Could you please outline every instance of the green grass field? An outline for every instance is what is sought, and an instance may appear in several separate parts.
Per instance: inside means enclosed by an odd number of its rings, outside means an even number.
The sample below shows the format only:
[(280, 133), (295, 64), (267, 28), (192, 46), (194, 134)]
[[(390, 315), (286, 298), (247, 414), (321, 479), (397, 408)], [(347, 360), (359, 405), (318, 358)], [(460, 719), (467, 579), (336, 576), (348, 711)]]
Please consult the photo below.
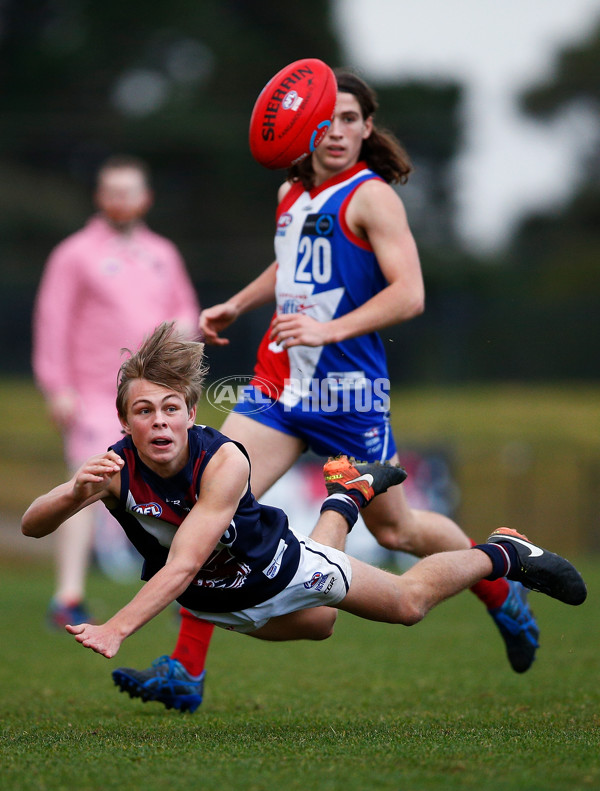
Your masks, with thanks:
[[(42, 618), (52, 584), (48, 566), (13, 558), (0, 564), (1, 699), (0, 788), (14, 791), (181, 790), (193, 787), (254, 790), (308, 788), (347, 791), (375, 789), (476, 789), (480, 791), (561, 791), (600, 788), (600, 719), (598, 618), (600, 562), (580, 564), (591, 592), (584, 606), (574, 609), (532, 593), (543, 634), (539, 658), (528, 674), (516, 675), (508, 667), (499, 635), (475, 598), (466, 593), (442, 605), (412, 629), (365, 622), (342, 613), (333, 638), (322, 643), (267, 644), (217, 629), (209, 659), (205, 704), (193, 715), (164, 710), (162, 705), (132, 700), (114, 687), (109, 672), (120, 664), (142, 666), (173, 645), (176, 633), (175, 612), (167, 611), (125, 643), (116, 659), (109, 661), (81, 647), (70, 636), (48, 632)], [(100, 619), (107, 616), (128, 598), (137, 586), (117, 585), (94, 573), (91, 580), (90, 599)]]
[[(512, 791), (576, 791), (600, 788), (600, 672), (598, 624), (600, 556), (588, 553), (598, 542), (600, 387), (493, 387), (397, 391), (392, 402), (396, 437), (414, 445), (447, 445), (454, 455), (462, 496), (460, 520), (477, 539), (501, 521), (532, 532), (579, 561), (590, 591), (586, 605), (574, 609), (533, 593), (534, 607), (542, 628), (542, 647), (532, 671), (519, 677), (509, 669), (499, 635), (479, 603), (468, 593), (447, 602), (412, 629), (373, 624), (341, 614), (334, 638), (323, 643), (268, 644), (217, 630), (209, 658), (205, 704), (193, 715), (182, 715), (117, 693), (109, 672), (119, 665), (143, 666), (172, 647), (176, 636), (175, 613), (168, 611), (127, 641), (116, 659), (108, 661), (80, 647), (70, 636), (47, 631), (42, 620), (52, 588), (52, 568), (47, 558), (9, 554), (0, 559), (0, 689), (1, 695), (0, 790), (55, 791), (221, 789), (318, 789), (348, 791), (374, 789)], [(28, 381), (0, 382), (0, 405), (6, 418), (0, 429), (0, 506), (5, 522), (15, 520), (31, 499), (63, 478), (59, 438), (46, 421), (40, 396)], [(116, 585), (95, 572), (90, 579), (89, 601), (98, 619), (106, 618), (132, 595), (137, 585)], [(198, 421), (220, 426), (223, 415), (203, 405)]]

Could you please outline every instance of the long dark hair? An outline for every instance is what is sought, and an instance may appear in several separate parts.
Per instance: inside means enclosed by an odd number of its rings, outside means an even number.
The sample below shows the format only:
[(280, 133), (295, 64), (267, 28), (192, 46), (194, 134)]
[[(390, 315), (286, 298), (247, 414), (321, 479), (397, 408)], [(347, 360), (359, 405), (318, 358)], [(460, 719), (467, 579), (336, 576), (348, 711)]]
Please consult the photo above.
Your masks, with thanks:
[[(389, 183), (405, 183), (413, 169), (409, 155), (392, 132), (377, 128), (374, 123), (371, 135), (363, 141), (359, 157), (359, 161), (365, 161), (367, 166)], [(352, 72), (342, 69), (335, 69), (335, 73), (339, 92), (348, 93), (356, 97), (364, 120), (374, 116), (378, 106), (376, 94), (365, 82)], [(292, 181), (301, 181), (305, 189), (312, 189), (315, 176), (312, 165), (312, 157), (308, 157), (288, 170), (288, 179)]]

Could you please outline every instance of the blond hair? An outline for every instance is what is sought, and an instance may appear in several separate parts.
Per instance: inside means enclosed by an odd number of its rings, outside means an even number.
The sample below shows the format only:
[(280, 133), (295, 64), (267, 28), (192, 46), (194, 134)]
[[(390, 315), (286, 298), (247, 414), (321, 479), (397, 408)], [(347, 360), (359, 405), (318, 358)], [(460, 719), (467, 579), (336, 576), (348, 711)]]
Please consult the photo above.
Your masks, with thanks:
[(197, 403), (201, 394), (203, 382), (208, 369), (203, 363), (204, 343), (187, 340), (175, 327), (175, 322), (163, 322), (143, 342), (134, 354), (128, 349), (120, 350), (131, 355), (121, 365), (118, 376), (116, 405), (119, 416), (125, 419), (127, 412), (128, 391), (132, 380), (144, 379), (177, 392), (183, 396), (188, 409), (192, 409)]

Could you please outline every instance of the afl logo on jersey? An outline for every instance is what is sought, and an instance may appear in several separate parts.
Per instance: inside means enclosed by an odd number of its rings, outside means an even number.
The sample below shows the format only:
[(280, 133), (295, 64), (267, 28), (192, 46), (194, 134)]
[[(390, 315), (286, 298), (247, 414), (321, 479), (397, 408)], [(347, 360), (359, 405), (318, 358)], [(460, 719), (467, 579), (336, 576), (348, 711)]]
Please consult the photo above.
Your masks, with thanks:
[(279, 218), (277, 223), (276, 236), (284, 236), (287, 228), (291, 223), (293, 219), (292, 215), (289, 213), (283, 213)]
[(158, 503), (152, 502), (151, 503), (141, 504), (137, 504), (131, 509), (136, 513), (143, 515), (150, 516), (157, 518), (161, 516), (162, 512), (162, 507)]

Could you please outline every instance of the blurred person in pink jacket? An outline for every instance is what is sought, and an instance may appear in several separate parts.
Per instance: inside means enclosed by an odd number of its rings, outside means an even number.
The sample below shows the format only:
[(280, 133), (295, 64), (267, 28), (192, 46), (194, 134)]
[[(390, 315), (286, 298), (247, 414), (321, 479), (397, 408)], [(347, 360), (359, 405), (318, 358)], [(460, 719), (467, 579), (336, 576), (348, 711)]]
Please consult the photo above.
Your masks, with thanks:
[[(153, 202), (147, 165), (135, 157), (121, 156), (108, 159), (98, 171), (95, 201), (98, 211), (83, 228), (62, 241), (52, 252), (46, 264), (36, 299), (33, 327), (33, 367), (36, 381), (46, 400), (51, 418), (62, 434), (66, 464), (73, 472), (91, 455), (115, 442), (121, 433), (114, 400), (115, 385), (123, 347), (136, 348), (160, 322), (173, 319), (188, 337), (196, 337), (200, 305), (180, 253), (172, 242), (150, 230), (143, 221)], [(86, 575), (94, 543), (101, 568), (118, 579), (127, 569), (131, 549), (123, 544), (122, 531), (103, 508), (81, 511), (62, 526), (57, 535), (56, 588), (48, 613), (49, 624), (56, 626), (90, 620), (84, 599)]]

